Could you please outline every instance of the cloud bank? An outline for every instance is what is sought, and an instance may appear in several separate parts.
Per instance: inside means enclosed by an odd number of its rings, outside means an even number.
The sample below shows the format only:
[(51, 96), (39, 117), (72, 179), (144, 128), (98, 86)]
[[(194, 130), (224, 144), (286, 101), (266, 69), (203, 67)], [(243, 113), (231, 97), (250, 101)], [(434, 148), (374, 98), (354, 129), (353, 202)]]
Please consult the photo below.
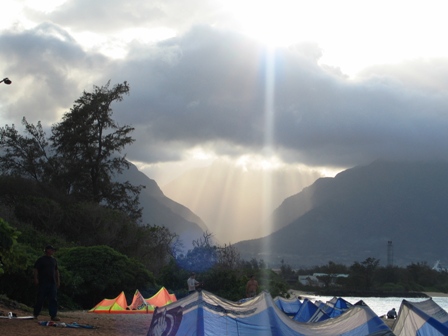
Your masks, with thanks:
[(182, 159), (184, 151), (200, 145), (218, 154), (237, 157), (249, 153), (264, 154), (267, 149), (287, 163), (299, 162), (311, 166), (352, 166), (381, 158), (396, 159), (447, 159), (448, 97), (446, 86), (448, 63), (446, 59), (415, 60), (406, 64), (377, 66), (365, 69), (355, 80), (349, 78), (336, 69), (320, 64), (322, 52), (317, 44), (308, 43), (272, 50), (240, 34), (207, 26), (196, 26), (179, 36), (153, 44), (132, 43), (125, 59), (110, 59), (101, 54), (85, 50), (63, 27), (50, 23), (42, 23), (34, 28), (20, 31), (3, 31), (0, 37), (3, 73), (14, 79), (14, 86), (2, 87), (2, 120), (18, 122), (25, 115), (30, 122), (41, 121), (48, 124), (58, 121), (62, 112), (68, 111), (74, 100), (94, 85), (103, 85), (109, 80), (113, 83), (129, 81), (132, 94), (114, 107), (115, 117), (120, 123), (134, 125), (136, 142), (129, 150), (129, 159), (150, 163)]

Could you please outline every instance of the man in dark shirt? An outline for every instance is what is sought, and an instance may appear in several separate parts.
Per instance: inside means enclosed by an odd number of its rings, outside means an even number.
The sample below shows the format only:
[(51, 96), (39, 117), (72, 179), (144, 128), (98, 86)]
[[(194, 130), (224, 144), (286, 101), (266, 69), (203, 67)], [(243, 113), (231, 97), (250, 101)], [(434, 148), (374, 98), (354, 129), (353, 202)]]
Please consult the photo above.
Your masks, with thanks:
[(55, 249), (52, 245), (47, 245), (44, 250), (45, 254), (36, 261), (34, 267), (34, 282), (38, 287), (38, 291), (36, 303), (34, 307), (34, 318), (37, 318), (41, 311), (46, 298), (48, 298), (48, 307), (52, 322), (61, 320), (57, 316), (57, 290), (60, 285), (60, 280), (58, 266), (56, 259), (53, 256)]
[(387, 312), (387, 318), (390, 319), (395, 319), (397, 318), (397, 314), (395, 308), (391, 309), (391, 310)]

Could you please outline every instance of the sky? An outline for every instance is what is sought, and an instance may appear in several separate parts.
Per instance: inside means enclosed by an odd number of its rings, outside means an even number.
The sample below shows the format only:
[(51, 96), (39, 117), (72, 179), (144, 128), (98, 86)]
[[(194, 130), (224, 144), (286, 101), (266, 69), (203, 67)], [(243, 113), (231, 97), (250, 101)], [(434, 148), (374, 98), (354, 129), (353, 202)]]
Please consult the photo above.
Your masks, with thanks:
[[(47, 128), (57, 122), (84, 90), (89, 91), (110, 81), (112, 85), (126, 81), (130, 84), (130, 94), (121, 102), (113, 105), (114, 117), (120, 124), (133, 126), (136, 142), (126, 150), (127, 158), (158, 183), (168, 196), (189, 207), (224, 241), (264, 235), (264, 228), (251, 229), (256, 222), (262, 222), (284, 199), (309, 185), (320, 176), (331, 176), (344, 169), (382, 159), (407, 160), (448, 159), (448, 60), (446, 6), (444, 1), (369, 1), (201, 0), (127, 1), (107, 0), (11, 0), (2, 5), (0, 16), (0, 77), (10, 77), (12, 85), (0, 85), (0, 126), (14, 124), (19, 129), (24, 115), (31, 124), (40, 121)], [(262, 181), (240, 192), (239, 210), (224, 206), (212, 216), (208, 214), (211, 204), (186, 182), (191, 169), (204, 169), (208, 172), (220, 170), (222, 174), (238, 171), (240, 190), (245, 176), (262, 176)], [(231, 230), (224, 227), (230, 211), (257, 213), (253, 218), (236, 216)], [(283, 173), (283, 180), (295, 181), (275, 192), (272, 186)], [(223, 186), (219, 184), (210, 189), (218, 195)], [(219, 197), (214, 197), (213, 207), (219, 207)], [(224, 187), (237, 190), (235, 183)], [(247, 233), (239, 234), (244, 225)], [(189, 190), (179, 189), (188, 184)]]

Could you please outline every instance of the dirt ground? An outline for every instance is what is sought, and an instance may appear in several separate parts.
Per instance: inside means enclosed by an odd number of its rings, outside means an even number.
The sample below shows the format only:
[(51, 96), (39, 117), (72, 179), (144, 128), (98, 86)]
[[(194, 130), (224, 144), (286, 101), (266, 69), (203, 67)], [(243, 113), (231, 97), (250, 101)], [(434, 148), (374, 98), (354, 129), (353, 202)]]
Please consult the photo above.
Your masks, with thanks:
[[(62, 322), (67, 324), (75, 322), (81, 325), (90, 325), (94, 327), (93, 329), (79, 328), (70, 328), (58, 326), (43, 326), (39, 325), (38, 321), (50, 321), (49, 316), (41, 315), (37, 320), (31, 319), (22, 320), (20, 319), (10, 319), (0, 318), (0, 335), (25, 336), (70, 336), (70, 335), (83, 336), (146, 336), (152, 319), (152, 314), (96, 314), (85, 311), (72, 311), (68, 312), (61, 311), (58, 315)], [(18, 317), (23, 316), (29, 316), (33, 314), (19, 309), (14, 309), (0, 304), (0, 315), (8, 315), (9, 312), (15, 313)]]

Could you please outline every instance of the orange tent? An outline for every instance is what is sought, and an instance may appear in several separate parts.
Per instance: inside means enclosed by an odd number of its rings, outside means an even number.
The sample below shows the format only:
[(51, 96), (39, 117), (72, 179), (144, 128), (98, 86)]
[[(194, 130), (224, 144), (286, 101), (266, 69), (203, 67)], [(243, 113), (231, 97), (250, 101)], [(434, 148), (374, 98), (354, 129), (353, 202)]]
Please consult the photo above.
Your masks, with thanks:
[(128, 307), (132, 312), (137, 313), (153, 313), (155, 308), (154, 306), (149, 304), (143, 296), (138, 290), (135, 291), (132, 302)]
[(170, 294), (163, 286), (155, 295), (150, 298), (146, 299), (143, 296), (137, 289), (136, 291), (131, 304), (127, 306), (126, 298), (123, 292), (114, 299), (104, 299), (88, 312), (95, 313), (105, 313), (126, 314), (153, 313), (156, 307), (164, 306), (173, 302), (177, 301), (175, 294)]
[(157, 307), (159, 307), (164, 306), (173, 302), (177, 301), (175, 294), (171, 294), (167, 291), (165, 287), (162, 287), (155, 295), (150, 298), (146, 299), (146, 302), (150, 305)]
[(89, 310), (89, 312), (96, 313), (121, 313), (126, 312), (127, 303), (126, 298), (124, 292), (121, 292), (116, 298), (112, 299), (105, 299), (100, 302), (96, 306)]

